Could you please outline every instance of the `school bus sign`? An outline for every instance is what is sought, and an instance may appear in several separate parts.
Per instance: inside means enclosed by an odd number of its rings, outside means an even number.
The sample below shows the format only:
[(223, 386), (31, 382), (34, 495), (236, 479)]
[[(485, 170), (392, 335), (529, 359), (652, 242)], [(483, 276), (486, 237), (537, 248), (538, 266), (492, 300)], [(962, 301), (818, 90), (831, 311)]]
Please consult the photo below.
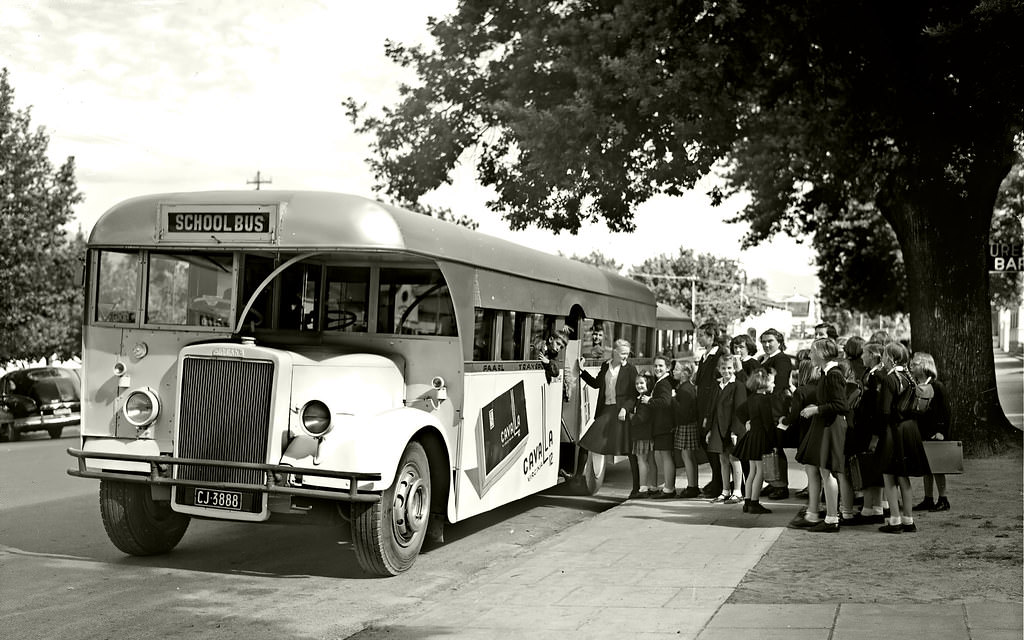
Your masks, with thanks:
[(990, 247), (988, 256), (989, 270), (993, 272), (1017, 272), (1024, 271), (1024, 244), (1020, 243), (990, 243)]

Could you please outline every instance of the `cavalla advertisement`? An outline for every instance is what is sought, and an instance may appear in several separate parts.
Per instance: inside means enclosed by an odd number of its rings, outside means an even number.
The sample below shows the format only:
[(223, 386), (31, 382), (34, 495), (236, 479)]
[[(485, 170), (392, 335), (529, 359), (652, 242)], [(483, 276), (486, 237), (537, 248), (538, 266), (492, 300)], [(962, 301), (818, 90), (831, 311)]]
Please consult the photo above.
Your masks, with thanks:
[[(465, 465), (463, 469), (474, 490), (475, 496), (463, 496), (470, 501), (488, 508), (529, 494), (554, 483), (557, 477), (556, 465), (557, 433), (551, 425), (556, 419), (547, 421), (543, 420), (542, 407), (546, 395), (557, 391), (560, 403), (560, 387), (549, 389), (541, 382), (531, 394), (527, 390), (528, 381), (520, 379), (510, 387), (497, 393), (476, 412), (472, 446), (467, 446), (465, 453), (474, 452), (475, 460), (464, 459)], [(464, 503), (459, 509), (474, 510), (471, 505)], [(542, 372), (538, 379), (543, 382)]]

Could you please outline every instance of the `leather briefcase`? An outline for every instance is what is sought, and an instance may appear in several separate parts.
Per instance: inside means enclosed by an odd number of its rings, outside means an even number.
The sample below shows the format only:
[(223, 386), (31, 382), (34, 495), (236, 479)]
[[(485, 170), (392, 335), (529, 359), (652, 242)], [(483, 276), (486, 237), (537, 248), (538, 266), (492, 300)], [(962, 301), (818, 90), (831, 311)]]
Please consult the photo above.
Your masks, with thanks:
[(929, 465), (932, 474), (960, 474), (964, 473), (962, 441), (928, 440), (923, 442), (925, 452)]

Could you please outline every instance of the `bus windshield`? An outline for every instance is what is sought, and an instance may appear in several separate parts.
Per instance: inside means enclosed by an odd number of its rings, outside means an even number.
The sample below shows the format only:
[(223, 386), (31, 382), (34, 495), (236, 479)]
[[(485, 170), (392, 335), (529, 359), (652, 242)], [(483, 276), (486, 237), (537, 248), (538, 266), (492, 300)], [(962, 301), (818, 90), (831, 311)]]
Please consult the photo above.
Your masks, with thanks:
[[(157, 325), (220, 327), (230, 326), (233, 283), (233, 258), (230, 254), (198, 253), (181, 254), (150, 252), (144, 281), (145, 301), (144, 324)], [(94, 317), (98, 322), (134, 323), (139, 303), (138, 280), (141, 261), (138, 253), (119, 251), (101, 251), (98, 260), (97, 304)]]

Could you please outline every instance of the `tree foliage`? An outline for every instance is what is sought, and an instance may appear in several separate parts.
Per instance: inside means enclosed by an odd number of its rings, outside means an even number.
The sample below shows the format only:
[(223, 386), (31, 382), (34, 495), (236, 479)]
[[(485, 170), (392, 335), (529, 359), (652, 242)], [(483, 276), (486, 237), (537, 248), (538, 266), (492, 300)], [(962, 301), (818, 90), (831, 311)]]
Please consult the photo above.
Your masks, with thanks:
[[(401, 101), (378, 116), (355, 115), (359, 131), (374, 134), (372, 168), (384, 191), (412, 201), (447, 181), (458, 162), (473, 162), (479, 181), (498, 193), (492, 204), (515, 229), (529, 224), (576, 233), (584, 221), (604, 220), (612, 230), (632, 230), (635, 207), (656, 194), (679, 194), (719, 167), (726, 183), (712, 195), (750, 194), (750, 201), (736, 219), (750, 224), (749, 244), (779, 233), (812, 234), (836, 221), (856, 219), (856, 210), (872, 207), (890, 226), (903, 256), (915, 348), (930, 350), (950, 380), (954, 432), (982, 451), (1020, 441), (986, 391), (995, 386), (991, 344), (986, 252), (997, 191), (1015, 159), (1014, 143), (1024, 123), (1024, 5), (1018, 0), (993, 0), (892, 3), (884, 6), (862, 0), (839, 3), (648, 2), (644, 0), (508, 1), (463, 0), (454, 15), (431, 23), (434, 47), (387, 46), (392, 60), (415, 71), (420, 82), (403, 88)], [(980, 399), (988, 412), (971, 410)]]
[(613, 258), (606, 256), (598, 250), (594, 250), (586, 256), (579, 256), (574, 254), (569, 258), (580, 262), (592, 265), (616, 273), (620, 273), (624, 266)]
[(692, 307), (699, 322), (713, 321), (724, 325), (761, 312), (766, 298), (765, 280), (758, 278), (745, 283), (746, 276), (736, 260), (705, 254), (696, 255), (691, 249), (681, 248), (675, 257), (662, 254), (630, 269), (630, 277), (647, 285), (655, 294), (657, 300), (690, 313)]
[(74, 177), (74, 160), (70, 157), (56, 170), (47, 157), (48, 137), (42, 128), (31, 130), (30, 109), (19, 110), (14, 107), (14, 93), (7, 70), (0, 71), (0, 292), (0, 363), (53, 357), (66, 358), (80, 354), (82, 293), (78, 276), (84, 255), (84, 239), (81, 234), (69, 238), (65, 228), (72, 215), (72, 207), (81, 200)]

